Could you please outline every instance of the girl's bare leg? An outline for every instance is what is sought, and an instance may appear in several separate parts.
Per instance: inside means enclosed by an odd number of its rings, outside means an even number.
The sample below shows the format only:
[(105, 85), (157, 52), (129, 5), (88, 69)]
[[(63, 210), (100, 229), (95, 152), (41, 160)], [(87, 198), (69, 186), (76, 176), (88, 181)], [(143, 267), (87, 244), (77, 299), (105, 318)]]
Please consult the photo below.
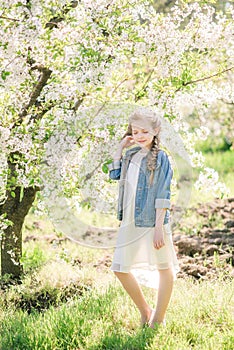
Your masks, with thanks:
[(151, 320), (150, 321), (150, 328), (154, 328), (155, 323), (159, 324), (163, 322), (165, 317), (166, 311), (171, 297), (173, 286), (173, 273), (171, 269), (166, 269), (164, 270), (159, 270), (159, 274), (160, 276), (158, 293), (156, 310)]
[(114, 272), (129, 295), (139, 310), (141, 314), (141, 321), (142, 325), (148, 322), (151, 316), (152, 310), (151, 308), (146, 301), (139, 285), (134, 276), (130, 273)]

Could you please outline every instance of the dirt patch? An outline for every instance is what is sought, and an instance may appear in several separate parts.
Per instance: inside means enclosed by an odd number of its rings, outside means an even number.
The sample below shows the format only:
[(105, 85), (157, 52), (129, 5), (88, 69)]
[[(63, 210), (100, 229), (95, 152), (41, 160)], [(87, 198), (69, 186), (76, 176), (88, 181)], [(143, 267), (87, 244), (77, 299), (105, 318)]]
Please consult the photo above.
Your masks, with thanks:
[(212, 202), (199, 205), (199, 207), (190, 208), (190, 211), (194, 211), (197, 217), (197, 223), (201, 219), (206, 219), (201, 227), (196, 234), (188, 234), (190, 235), (181, 234), (179, 230), (175, 230), (173, 239), (177, 250), (178, 257), (180, 261), (181, 271), (177, 277), (182, 277), (189, 275), (197, 279), (217, 278), (221, 273), (225, 279), (234, 276), (234, 220), (234, 198), (229, 198), (224, 200), (219, 200), (217, 199)]
[[(224, 200), (217, 199), (208, 203), (203, 203), (188, 209), (187, 220), (182, 221), (181, 226), (173, 230), (173, 239), (180, 265), (181, 270), (178, 275), (178, 277), (192, 276), (196, 279), (214, 279), (223, 275), (224, 278), (234, 277), (234, 198), (222, 199)], [(82, 238), (85, 241), (90, 242), (103, 243), (108, 241), (115, 242), (117, 233), (117, 229), (113, 228), (98, 228), (90, 226)], [(34, 240), (34, 241), (43, 239), (51, 244), (55, 242), (61, 244), (69, 238), (63, 237), (58, 237), (53, 234), (38, 237), (35, 235), (27, 236), (24, 241)], [(103, 257), (93, 263), (93, 266), (99, 270), (109, 269), (112, 261), (112, 254), (108, 253), (104, 253)], [(78, 256), (73, 262), (82, 267), (83, 263)], [(190, 214), (194, 215), (191, 220)]]
[[(197, 207), (190, 208), (189, 211), (195, 214), (197, 222), (204, 222), (195, 234), (189, 234), (181, 233), (180, 229), (173, 230), (173, 239), (180, 265), (181, 270), (178, 274), (178, 278), (183, 278), (187, 276), (191, 276), (195, 279), (215, 279), (221, 276), (225, 279), (234, 277), (234, 198), (222, 200), (217, 199), (210, 203), (201, 204)], [(109, 269), (112, 261), (112, 254), (105, 254), (102, 258), (95, 262), (93, 266), (100, 270)], [(187, 226), (191, 229), (191, 221)], [(186, 223), (183, 231), (186, 232)]]

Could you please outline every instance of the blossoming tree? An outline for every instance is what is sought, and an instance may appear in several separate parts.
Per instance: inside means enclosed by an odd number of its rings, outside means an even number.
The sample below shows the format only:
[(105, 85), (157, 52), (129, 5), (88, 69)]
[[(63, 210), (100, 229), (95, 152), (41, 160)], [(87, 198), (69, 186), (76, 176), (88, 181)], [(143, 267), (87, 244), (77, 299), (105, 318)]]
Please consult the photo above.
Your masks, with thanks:
[[(199, 124), (195, 130), (190, 130), (183, 118), (188, 113), (202, 119), (206, 110), (215, 100), (224, 96), (231, 103), (233, 99), (231, 80), (233, 69), (231, 59), (234, 55), (233, 22), (234, 9), (229, 5), (226, 16), (221, 12), (216, 13), (214, 7), (189, 1), (178, 2), (167, 14), (157, 13), (151, 1), (137, 0), (81, 0), (77, 1), (65, 0), (11, 0), (0, 2), (0, 64), (1, 68), (0, 89), (0, 170), (1, 195), (0, 210), (2, 239), (1, 244), (1, 270), (3, 275), (8, 273), (18, 277), (22, 271), (20, 260), (22, 249), (22, 227), (25, 217), (41, 189), (50, 193), (57, 189), (68, 197), (76, 196), (81, 203), (94, 203), (97, 195), (104, 196), (111, 204), (111, 195), (105, 190), (107, 181), (105, 164), (109, 159), (114, 143), (123, 133), (127, 121), (126, 114), (130, 107), (138, 105), (157, 107), (180, 134), (190, 155), (193, 166), (202, 165), (202, 156), (194, 151), (195, 139), (206, 135), (208, 130)], [(89, 189), (90, 196), (82, 199), (81, 192), (84, 187)], [(49, 165), (45, 177), (42, 170), (42, 164)], [(204, 170), (202, 180), (213, 175)], [(217, 191), (221, 188), (217, 181)], [(216, 184), (212, 182), (213, 190)]]

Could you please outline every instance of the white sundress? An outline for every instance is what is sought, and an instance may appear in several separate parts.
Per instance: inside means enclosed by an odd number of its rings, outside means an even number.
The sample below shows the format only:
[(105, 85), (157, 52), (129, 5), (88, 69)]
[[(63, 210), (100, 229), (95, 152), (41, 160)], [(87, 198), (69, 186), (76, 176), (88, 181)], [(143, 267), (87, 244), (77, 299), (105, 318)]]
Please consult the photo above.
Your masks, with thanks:
[(148, 149), (143, 148), (133, 156), (126, 174), (126, 180), (124, 188), (123, 209), (123, 219), (120, 225), (113, 259), (111, 269), (112, 271), (123, 272), (127, 273), (131, 271), (138, 281), (139, 283), (152, 288), (158, 288), (159, 279), (158, 270), (163, 269), (172, 268), (175, 280), (176, 274), (179, 270), (179, 266), (172, 240), (172, 234), (170, 222), (164, 225), (163, 224), (165, 245), (157, 251), (153, 245), (154, 227), (141, 227), (135, 226), (134, 220), (135, 202), (135, 196), (137, 185), (139, 170), (142, 158), (147, 155)]

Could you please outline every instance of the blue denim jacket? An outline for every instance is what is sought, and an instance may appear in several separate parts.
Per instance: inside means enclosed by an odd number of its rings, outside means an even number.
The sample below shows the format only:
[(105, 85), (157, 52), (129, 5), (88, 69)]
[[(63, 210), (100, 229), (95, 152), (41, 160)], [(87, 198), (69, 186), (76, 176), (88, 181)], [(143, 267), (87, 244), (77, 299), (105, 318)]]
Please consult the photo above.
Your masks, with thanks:
[[(152, 185), (149, 184), (150, 171), (147, 168), (147, 156), (144, 156), (141, 161), (141, 167), (140, 165), (138, 180), (135, 199), (135, 212), (134, 216), (135, 222), (135, 226), (146, 227), (154, 227), (156, 222), (156, 208), (167, 208), (164, 220), (164, 224), (169, 223), (170, 213), (170, 186), (173, 173), (167, 154), (161, 149), (158, 154), (156, 167), (154, 173), (154, 177)], [(126, 151), (125, 155), (120, 160), (114, 161), (108, 165), (109, 173), (109, 177), (114, 180), (119, 180), (119, 192), (118, 203), (117, 218), (122, 221), (123, 215), (123, 205), (124, 187), (127, 170), (133, 155), (141, 149), (141, 147), (137, 146)]]

